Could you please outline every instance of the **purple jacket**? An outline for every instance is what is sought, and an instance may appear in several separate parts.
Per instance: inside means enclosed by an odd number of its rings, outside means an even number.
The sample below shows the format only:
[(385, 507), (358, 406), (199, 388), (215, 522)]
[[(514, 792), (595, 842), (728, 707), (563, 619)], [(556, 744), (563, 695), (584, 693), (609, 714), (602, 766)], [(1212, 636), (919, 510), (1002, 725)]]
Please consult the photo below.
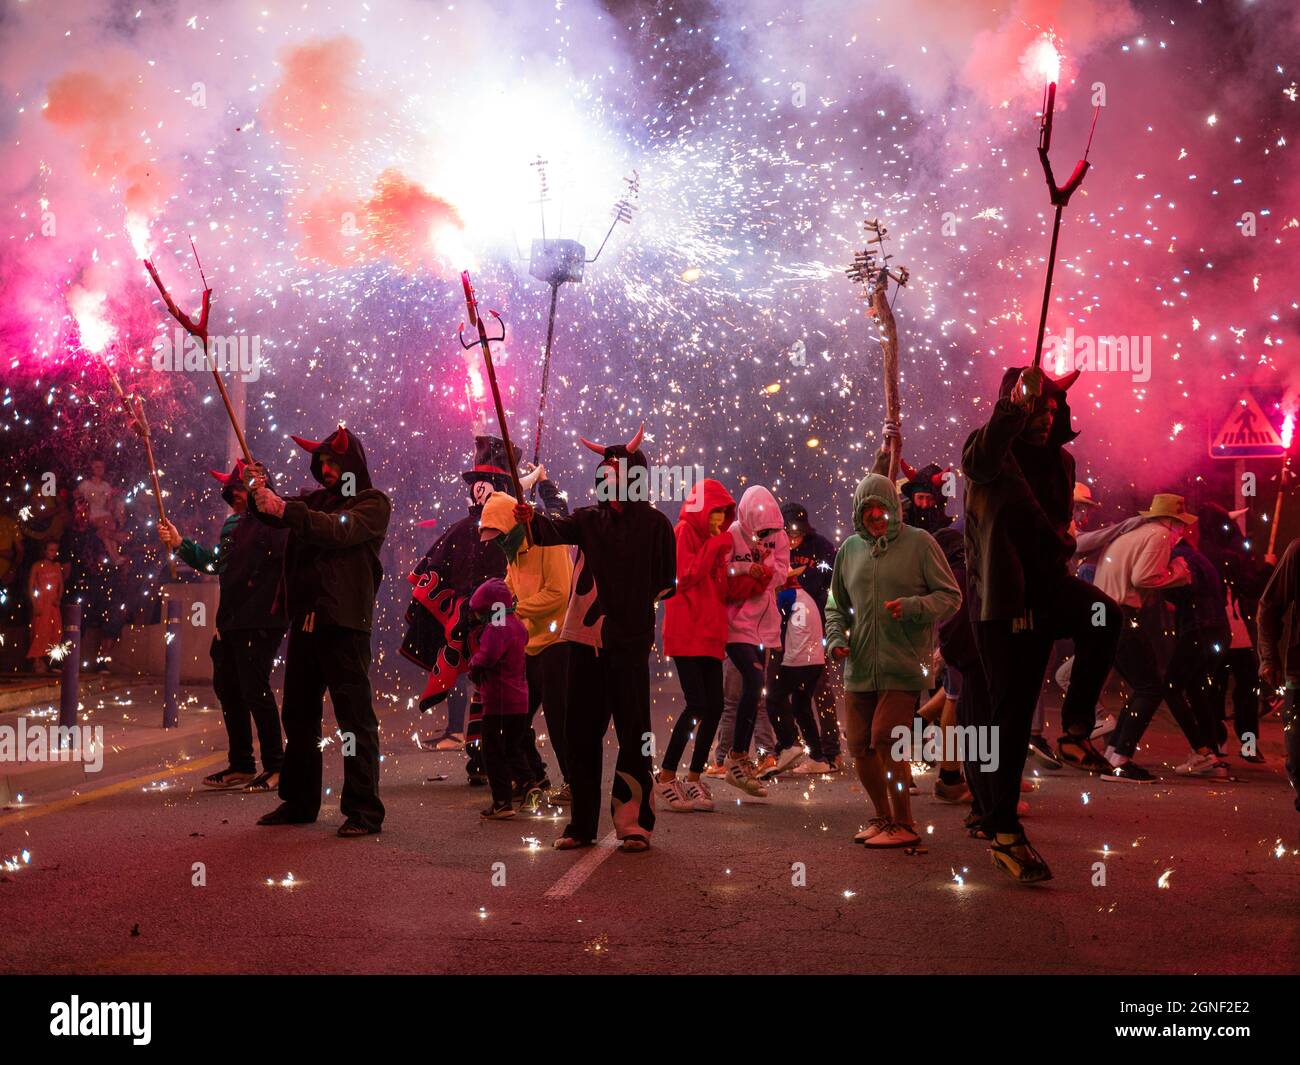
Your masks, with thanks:
[(480, 584), (470, 597), (470, 609), (476, 613), (488, 615), (486, 622), (474, 630), (474, 652), (469, 662), (472, 677), (477, 683), (485, 715), (526, 714), (528, 709), (528, 689), (525, 668), (526, 646), (528, 639), (526, 627), (514, 614), (514, 597), (503, 580), (492, 578)]

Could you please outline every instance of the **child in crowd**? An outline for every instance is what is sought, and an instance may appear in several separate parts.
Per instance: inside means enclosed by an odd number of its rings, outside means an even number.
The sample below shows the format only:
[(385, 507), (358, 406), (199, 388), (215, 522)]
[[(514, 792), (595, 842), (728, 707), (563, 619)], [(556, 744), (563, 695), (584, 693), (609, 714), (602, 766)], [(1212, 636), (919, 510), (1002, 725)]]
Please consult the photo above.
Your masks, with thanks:
[(515, 600), (504, 580), (494, 578), (483, 582), (472, 594), (469, 605), (477, 624), (471, 633), (470, 674), (482, 700), (482, 759), (492, 792), (492, 803), (480, 813), (483, 819), (498, 820), (515, 816), (512, 798), (515, 783), (531, 779), (526, 749), (529, 722), (528, 691), (525, 662), (528, 632), (515, 615)]

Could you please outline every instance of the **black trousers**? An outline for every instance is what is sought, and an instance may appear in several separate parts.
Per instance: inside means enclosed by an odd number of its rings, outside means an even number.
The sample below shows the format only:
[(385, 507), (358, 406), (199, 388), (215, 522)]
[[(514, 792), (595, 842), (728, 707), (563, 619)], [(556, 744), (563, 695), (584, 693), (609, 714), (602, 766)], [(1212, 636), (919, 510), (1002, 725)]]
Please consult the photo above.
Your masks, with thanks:
[[(740, 674), (742, 686), (741, 696), (736, 709), (735, 724), (731, 747), (736, 752), (747, 753), (751, 745), (766, 676), (766, 664), (767, 650), (752, 644), (735, 642), (726, 644), (726, 653)], [(778, 726), (772, 721), (774, 732)]]
[(1220, 655), (1214, 674), (1209, 697), (1211, 710), (1215, 718), (1215, 748), (1227, 740), (1225, 721), (1229, 683), (1233, 689), (1232, 697), (1234, 730), (1239, 740), (1248, 735), (1254, 735), (1258, 745), (1261, 692), (1258, 674), (1258, 659), (1254, 648), (1249, 647), (1231, 648)]
[(482, 718), (481, 753), (482, 764), (489, 781), (494, 804), (505, 805), (511, 802), (514, 784), (530, 782), (534, 779), (528, 758), (528, 735), (531, 731), (528, 714), (492, 714)]
[(270, 681), (275, 655), (284, 637), (284, 631), (273, 629), (253, 629), (217, 633), (209, 649), (213, 664), (213, 688), (221, 707), (228, 738), (230, 767), (239, 772), (255, 772), (252, 727), (256, 727), (264, 772), (279, 772), (284, 756), (279, 712)]
[(1139, 613), (1126, 607), (1121, 635), (1115, 658), (1115, 669), (1131, 689), (1128, 702), (1118, 719), (1116, 728), (1109, 741), (1118, 754), (1131, 758), (1167, 691), (1159, 646)]
[(373, 706), (369, 669), (371, 661), (371, 634), (335, 626), (319, 626), (309, 633), (293, 627), (289, 635), (283, 703), (283, 719), (287, 742), (279, 789), (280, 798), (298, 815), (312, 819), (319, 813), (322, 797), (323, 757), (321, 747), (324, 694), (328, 689), (342, 740), (344, 759), (344, 783), (339, 806), (344, 816), (376, 830), (382, 823), (385, 811), (378, 795), (379, 767), (378, 725)]
[(675, 721), (670, 738), (660, 763), (663, 770), (676, 773), (690, 735), (695, 732), (695, 743), (690, 763), (690, 772), (703, 773), (723, 710), (723, 660), (705, 656), (677, 656), (673, 660), (685, 701), (685, 706)]
[(536, 654), (526, 656), (526, 674), (529, 693), (528, 726), (521, 740), (533, 781), (539, 782), (548, 777), (547, 768), (537, 748), (535, 731), (533, 724), (537, 709), (542, 708), (551, 746), (562, 778), (567, 781), (566, 735), (565, 722), (567, 716), (569, 644), (558, 640)]
[(611, 795), (611, 816), (619, 839), (635, 834), (650, 838), (656, 821), (653, 806), (648, 648), (599, 649), (576, 643), (570, 644), (568, 717), (566, 723), (568, 769), (573, 800), (570, 821), (563, 834), (581, 841), (596, 840), (602, 789), (604, 740), (612, 718), (619, 746)]
[(793, 666), (775, 665), (771, 671), (768, 684), (767, 710), (777, 735), (779, 748), (783, 750), (797, 743), (797, 738), (788, 735), (796, 725), (812, 758), (817, 761), (826, 760), (819, 729), (812, 710), (814, 693), (825, 668), (821, 665)]
[[(963, 729), (988, 725), (992, 718), (989, 690), (981, 662), (977, 659), (960, 669), (961, 683), (956, 710), (956, 724)], [(971, 759), (963, 763), (964, 776), (972, 797), (972, 810), (975, 816), (983, 821), (992, 808), (995, 795), (994, 773), (985, 771), (986, 767), (979, 761)], [(978, 744), (973, 744), (967, 749), (978, 751)], [(999, 760), (1003, 754), (999, 748)]]
[(1011, 620), (976, 621), (972, 627), (986, 681), (988, 704), (976, 709), (978, 726), (997, 727), (998, 770), (985, 774), (989, 807), (984, 823), (994, 833), (1019, 834), (1022, 830), (1016, 811), (1033, 718), (1054, 641), (1068, 637), (1075, 641), (1075, 664), (1061, 713), (1065, 732), (1088, 735), (1095, 723), (1095, 708), (1114, 658), (1122, 622), (1120, 606), (1094, 586), (1073, 577), (1061, 578), (1033, 614), (1034, 627), (1014, 632)]
[(1216, 724), (1209, 697), (1212, 674), (1217, 664), (1218, 656), (1206, 638), (1196, 633), (1186, 633), (1179, 636), (1165, 676), (1167, 686), (1166, 701), (1179, 726), (1194, 750), (1203, 746), (1213, 748), (1217, 747)]

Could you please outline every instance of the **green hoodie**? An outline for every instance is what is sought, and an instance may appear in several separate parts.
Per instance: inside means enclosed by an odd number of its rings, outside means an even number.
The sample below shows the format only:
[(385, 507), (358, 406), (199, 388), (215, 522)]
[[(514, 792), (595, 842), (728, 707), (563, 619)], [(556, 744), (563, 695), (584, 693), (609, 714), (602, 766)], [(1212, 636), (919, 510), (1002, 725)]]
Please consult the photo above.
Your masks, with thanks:
[[(870, 473), (858, 484), (853, 497), (853, 522), (857, 533), (846, 540), (836, 555), (826, 609), (827, 649), (849, 647), (844, 674), (846, 691), (918, 691), (934, 686), (931, 671), (937, 625), (957, 611), (962, 595), (938, 544), (927, 532), (901, 523), (899, 497), (895, 485), (885, 476)], [(890, 515), (885, 536), (877, 540), (871, 537), (862, 521), (863, 508), (873, 499), (882, 503)], [(903, 617), (895, 621), (883, 603), (901, 598)]]

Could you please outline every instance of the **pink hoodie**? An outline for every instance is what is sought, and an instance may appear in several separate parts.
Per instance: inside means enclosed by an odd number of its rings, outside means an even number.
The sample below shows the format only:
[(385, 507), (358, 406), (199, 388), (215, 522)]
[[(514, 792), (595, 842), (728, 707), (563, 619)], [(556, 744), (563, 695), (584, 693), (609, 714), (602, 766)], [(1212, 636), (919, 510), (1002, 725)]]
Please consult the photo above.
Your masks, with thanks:
[[(730, 527), (733, 543), (728, 560), (729, 587), (728, 600), (728, 642), (774, 647), (780, 645), (781, 619), (774, 593), (784, 585), (790, 564), (789, 540), (784, 530), (784, 520), (777, 501), (767, 488), (754, 484), (745, 490), (738, 505), (738, 520)], [(766, 579), (756, 581), (749, 576), (749, 566), (755, 559), (754, 539), (761, 529), (776, 530), (760, 542), (764, 553), (762, 564), (767, 572)]]

